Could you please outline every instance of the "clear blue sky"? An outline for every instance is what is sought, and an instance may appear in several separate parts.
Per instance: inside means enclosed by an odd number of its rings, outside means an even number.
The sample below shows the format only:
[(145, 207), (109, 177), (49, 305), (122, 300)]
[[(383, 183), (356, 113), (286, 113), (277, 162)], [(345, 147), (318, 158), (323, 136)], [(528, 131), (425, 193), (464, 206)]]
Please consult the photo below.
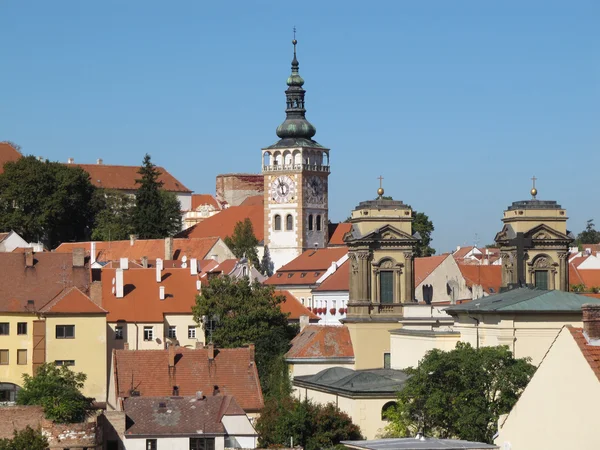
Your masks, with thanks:
[(375, 196), (380, 173), (387, 193), (428, 214), (435, 224), (433, 247), (444, 252), (459, 244), (489, 243), (501, 226), (502, 211), (513, 201), (527, 198), (532, 174), (538, 177), (539, 198), (556, 200), (569, 210), (569, 228), (578, 233), (590, 217), (600, 222), (598, 169), (600, 160), (600, 1), (297, 1), (154, 1), (148, 0), (48, 1), (0, 0), (0, 139), (19, 143), (24, 153), (61, 161), (73, 156), (77, 162), (90, 163), (101, 157), (108, 164), (139, 164), (146, 152), (194, 191), (214, 193), (217, 173), (260, 171), (260, 149), (276, 141), (275, 128), (284, 120), (284, 91), (292, 54), (292, 26), (298, 27), (300, 72), (306, 81), (308, 119), (317, 127), (316, 141), (331, 148), (330, 219), (343, 221), (358, 202)]

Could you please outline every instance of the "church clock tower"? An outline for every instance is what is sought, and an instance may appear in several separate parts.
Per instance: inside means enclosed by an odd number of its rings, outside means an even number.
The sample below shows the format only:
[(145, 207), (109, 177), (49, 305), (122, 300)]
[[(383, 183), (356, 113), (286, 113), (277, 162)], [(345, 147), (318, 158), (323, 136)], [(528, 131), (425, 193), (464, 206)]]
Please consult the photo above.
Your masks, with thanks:
[(299, 74), (299, 65), (296, 55), (297, 40), (293, 39), (294, 55), (291, 67), (291, 75), (287, 78), (286, 103), (286, 120), (277, 128), (276, 133), (280, 140), (271, 146), (262, 149), (262, 163), (264, 179), (264, 244), (268, 246), (275, 270), (286, 264), (307, 249), (326, 247), (328, 240), (328, 196), (329, 150), (313, 140), (316, 129), (306, 118), (304, 81)]

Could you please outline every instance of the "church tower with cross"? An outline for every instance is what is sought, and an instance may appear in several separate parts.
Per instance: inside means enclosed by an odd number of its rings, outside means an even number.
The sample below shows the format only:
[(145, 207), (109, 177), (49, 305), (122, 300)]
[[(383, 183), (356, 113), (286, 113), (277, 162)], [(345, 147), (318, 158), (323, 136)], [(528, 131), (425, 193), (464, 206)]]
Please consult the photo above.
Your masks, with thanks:
[(503, 221), (504, 225), (501, 231), (496, 235), (495, 240), (500, 249), (502, 264), (502, 288), (507, 289), (517, 287), (532, 286), (540, 289), (569, 291), (568, 253), (570, 243), (574, 240), (571, 234), (567, 229), (567, 212), (555, 201), (537, 199), (538, 192), (535, 183), (537, 179), (532, 177), (533, 186), (530, 192), (532, 197), (530, 200), (516, 201), (504, 211)]
[(262, 171), (264, 178), (264, 243), (269, 249), (275, 270), (292, 260), (305, 250), (322, 248), (326, 247), (328, 240), (328, 202), (329, 150), (318, 143), (313, 138), (317, 130), (306, 118), (304, 81), (299, 72), (299, 65), (296, 54), (297, 43), (294, 29), (293, 50), (293, 58), (291, 66), (291, 73), (287, 80), (286, 101), (286, 118), (276, 131), (279, 140), (271, 146), (262, 149)]

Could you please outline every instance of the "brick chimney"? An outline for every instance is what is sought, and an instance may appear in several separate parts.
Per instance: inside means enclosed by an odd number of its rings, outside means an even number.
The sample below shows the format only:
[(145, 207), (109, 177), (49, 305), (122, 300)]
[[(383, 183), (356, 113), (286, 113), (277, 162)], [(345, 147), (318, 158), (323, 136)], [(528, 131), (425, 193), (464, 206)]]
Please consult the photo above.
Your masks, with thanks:
[(143, 256), (141, 260), (141, 264), (143, 268), (148, 268), (148, 258), (147, 256)]
[(213, 343), (209, 343), (206, 347), (208, 351), (208, 357), (209, 361), (210, 361), (214, 360), (215, 354), (214, 348), (214, 344)]
[(165, 260), (172, 260), (173, 258), (173, 237), (169, 237), (165, 238)]
[(175, 366), (175, 346), (173, 345), (168, 345), (168, 360), (169, 366), (170, 368)]
[(250, 344), (248, 345), (249, 351), (249, 357), (251, 362), (254, 362), (255, 360), (255, 346), (254, 344)]
[(583, 328), (589, 340), (600, 340), (600, 304), (584, 304), (582, 307), (583, 324)]
[(90, 286), (90, 299), (97, 305), (101, 307), (102, 307), (102, 282), (100, 281), (93, 281)]
[(74, 248), (72, 253), (73, 263), (73, 267), (84, 267), (85, 265), (85, 249), (83, 248)]
[(28, 267), (33, 267), (34, 263), (33, 253), (33, 249), (31, 248), (26, 248), (25, 251), (25, 266)]

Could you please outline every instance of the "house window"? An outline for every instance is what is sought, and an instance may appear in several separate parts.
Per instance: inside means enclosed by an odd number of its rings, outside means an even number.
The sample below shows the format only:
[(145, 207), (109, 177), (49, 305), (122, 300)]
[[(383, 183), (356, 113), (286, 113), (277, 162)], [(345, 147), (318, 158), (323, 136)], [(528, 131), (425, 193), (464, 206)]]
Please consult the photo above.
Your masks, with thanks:
[(196, 339), (196, 327), (194, 326), (188, 326), (188, 338), (191, 339)]
[(75, 337), (74, 334), (75, 325), (56, 325), (56, 338), (59, 339), (71, 339)]
[(148, 450), (157, 450), (157, 439), (146, 439), (146, 445), (145, 449)]
[(279, 215), (275, 215), (274, 218), (274, 230), (276, 231), (280, 231), (281, 229), (281, 216)]
[(316, 218), (316, 229), (317, 231), (321, 231), (322, 226), (321, 215), (317, 215)]
[(0, 323), (0, 335), (9, 335), (10, 329), (10, 324), (8, 323)]
[(143, 336), (144, 341), (152, 341), (154, 338), (154, 334), (153, 327), (151, 326), (144, 326), (144, 331), (143, 329), (144, 334), (144, 338)]
[(190, 438), (190, 443), (189, 450), (215, 450), (215, 438)]
[(115, 329), (115, 339), (118, 340), (122, 340), (123, 338), (123, 326), (116, 326)]
[(176, 330), (176, 326), (169, 326), (168, 331), (168, 337), (172, 339), (176, 339), (177, 337)]
[(27, 323), (25, 322), (18, 322), (17, 325), (17, 334), (20, 335), (27, 335)]
[(391, 367), (391, 354), (389, 353), (384, 353), (384, 369), (390, 369)]
[(394, 275), (392, 271), (379, 271), (380, 283), (380, 303), (385, 304), (389, 304), (393, 303), (393, 275)]
[(308, 219), (308, 230), (311, 231), (313, 230), (313, 215), (311, 214), (309, 214)]
[(23, 365), (27, 364), (27, 350), (25, 349), (21, 349), (17, 350), (17, 364), (19, 365)]
[(10, 383), (0, 383), (0, 402), (15, 402), (18, 391), (20, 389), (17, 385)]
[(286, 217), (286, 230), (289, 231), (293, 230), (293, 219), (292, 215), (288, 214)]
[(55, 360), (55, 365), (58, 366), (73, 366), (75, 365), (75, 361), (73, 360)]
[(3, 350), (0, 350), (0, 365), (8, 365), (9, 363), (9, 350), (5, 349), (1, 349)]
[(535, 271), (535, 287), (539, 289), (548, 290), (548, 271), (546, 270), (537, 270), (539, 271)]

